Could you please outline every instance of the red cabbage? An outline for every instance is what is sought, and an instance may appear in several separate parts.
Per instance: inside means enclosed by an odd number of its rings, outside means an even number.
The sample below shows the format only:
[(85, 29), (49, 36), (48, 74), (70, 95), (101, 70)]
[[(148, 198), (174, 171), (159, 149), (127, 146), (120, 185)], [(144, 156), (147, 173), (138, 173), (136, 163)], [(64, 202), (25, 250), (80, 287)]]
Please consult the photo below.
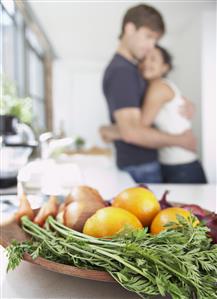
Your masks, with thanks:
[(162, 196), (161, 200), (159, 201), (161, 208), (161, 209), (165, 209), (173, 206), (172, 204), (167, 201), (167, 196), (169, 192), (167, 189)]
[(202, 218), (202, 221), (210, 230), (209, 234), (210, 236), (213, 240), (213, 242), (217, 244), (217, 213), (216, 215), (213, 211), (213, 213), (210, 213), (206, 215), (206, 216)]
[(181, 206), (182, 208), (191, 212), (196, 216), (201, 219), (202, 218), (206, 216), (206, 212), (198, 205), (194, 204), (185, 204)]

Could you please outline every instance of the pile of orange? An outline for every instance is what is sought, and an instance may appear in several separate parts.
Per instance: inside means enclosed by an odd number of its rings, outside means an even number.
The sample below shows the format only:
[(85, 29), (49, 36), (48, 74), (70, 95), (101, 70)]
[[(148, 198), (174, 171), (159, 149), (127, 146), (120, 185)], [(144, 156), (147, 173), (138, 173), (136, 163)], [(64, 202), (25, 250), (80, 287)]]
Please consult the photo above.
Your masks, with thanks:
[(160, 210), (160, 205), (157, 199), (153, 193), (148, 189), (141, 187), (135, 187), (133, 188), (129, 188), (123, 191), (115, 197), (114, 202), (113, 200), (112, 206), (117, 207), (128, 210), (130, 212), (137, 216), (140, 221), (142, 222), (143, 226), (149, 226), (151, 223), (153, 219)]
[(169, 207), (171, 208), (167, 208), (160, 211), (153, 220), (151, 224), (150, 230), (152, 234), (157, 234), (166, 229), (165, 225), (169, 223), (169, 222), (173, 222), (178, 223), (177, 216), (178, 214), (186, 219), (188, 219), (191, 213), (188, 211), (178, 207)]
[(100, 237), (111, 236), (123, 229), (125, 225), (127, 225), (137, 229), (141, 229), (143, 227), (141, 223), (137, 217), (131, 213), (125, 210), (120, 208), (111, 207), (107, 207), (105, 208), (99, 209), (96, 213), (87, 220), (85, 224), (83, 229), (83, 233), (90, 235), (94, 237)]
[(115, 197), (112, 203), (112, 207), (107, 207), (99, 210), (91, 217), (87, 221), (84, 226), (83, 233), (96, 237), (101, 237), (110, 236), (120, 231), (126, 224), (138, 229), (149, 226), (151, 234), (156, 234), (166, 229), (165, 225), (170, 222), (178, 222), (177, 215), (180, 215), (187, 219), (190, 215), (190, 212), (181, 208), (173, 207), (162, 210), (158, 201), (153, 192), (146, 188), (142, 187), (132, 187), (134, 188), (129, 188), (123, 191)]

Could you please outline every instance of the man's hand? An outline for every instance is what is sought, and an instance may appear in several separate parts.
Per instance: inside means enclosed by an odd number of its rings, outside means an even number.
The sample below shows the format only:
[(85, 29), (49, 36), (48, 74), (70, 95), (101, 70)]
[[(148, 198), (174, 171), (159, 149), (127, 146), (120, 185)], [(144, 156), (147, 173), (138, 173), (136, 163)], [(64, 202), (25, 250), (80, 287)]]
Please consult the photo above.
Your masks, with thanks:
[(120, 135), (118, 129), (119, 128), (115, 125), (111, 125), (109, 126), (101, 126), (99, 130), (101, 137), (104, 141), (104, 142), (109, 143), (115, 141), (113, 140), (117, 140), (120, 139)]
[(184, 148), (193, 152), (196, 152), (196, 146), (197, 144), (195, 136), (193, 134), (192, 130), (188, 130), (186, 131), (179, 136), (180, 142), (179, 146), (183, 147)]
[(192, 120), (194, 116), (195, 112), (195, 107), (193, 103), (185, 97), (182, 97), (184, 101), (184, 104), (180, 107), (179, 112), (182, 116), (189, 120)]

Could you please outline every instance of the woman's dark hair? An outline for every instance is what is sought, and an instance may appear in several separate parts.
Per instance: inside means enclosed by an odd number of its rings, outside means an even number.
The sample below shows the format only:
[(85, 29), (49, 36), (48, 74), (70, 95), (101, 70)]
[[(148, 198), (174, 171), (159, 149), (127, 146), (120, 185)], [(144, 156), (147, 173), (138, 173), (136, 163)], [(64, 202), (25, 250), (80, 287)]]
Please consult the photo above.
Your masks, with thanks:
[(148, 5), (142, 4), (140, 4), (129, 9), (126, 13), (124, 17), (122, 22), (121, 33), (119, 37), (121, 39), (124, 34), (125, 27), (127, 23), (133, 23), (135, 26), (137, 30), (141, 27), (146, 27), (152, 30), (161, 34), (162, 36), (165, 32), (165, 25), (162, 17), (160, 13), (154, 8)]
[(156, 49), (160, 50), (164, 63), (168, 65), (169, 67), (169, 69), (165, 75), (167, 75), (173, 68), (173, 61), (172, 61), (173, 59), (170, 53), (164, 48), (158, 45), (156, 45), (155, 48), (158, 48)]

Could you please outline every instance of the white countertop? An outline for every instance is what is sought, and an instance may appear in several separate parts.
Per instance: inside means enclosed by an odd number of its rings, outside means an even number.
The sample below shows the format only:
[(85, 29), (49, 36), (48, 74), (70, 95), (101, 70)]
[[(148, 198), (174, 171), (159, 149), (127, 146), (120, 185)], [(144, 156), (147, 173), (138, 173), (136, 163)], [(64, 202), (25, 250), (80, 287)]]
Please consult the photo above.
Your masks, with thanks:
[[(59, 274), (45, 270), (37, 266), (24, 261), (20, 266), (6, 274), (7, 258), (4, 250), (0, 245), (0, 255), (1, 259), (0, 274), (0, 289), (1, 291), (0, 298), (50, 298), (91, 299), (138, 299), (139, 297), (125, 290), (117, 284), (92, 281)], [(186, 203), (193, 203), (198, 204), (209, 210), (217, 212), (216, 185), (162, 185), (148, 185), (159, 199), (165, 190), (171, 190), (168, 197), (170, 201)], [(117, 171), (113, 172), (109, 168), (99, 175), (98, 169), (94, 175), (91, 169), (86, 171), (86, 183), (99, 190), (103, 197), (108, 198), (112, 197), (125, 188), (135, 185), (131, 178), (127, 174)], [(109, 182), (113, 173), (112, 183)], [(97, 172), (99, 176), (97, 177)]]

